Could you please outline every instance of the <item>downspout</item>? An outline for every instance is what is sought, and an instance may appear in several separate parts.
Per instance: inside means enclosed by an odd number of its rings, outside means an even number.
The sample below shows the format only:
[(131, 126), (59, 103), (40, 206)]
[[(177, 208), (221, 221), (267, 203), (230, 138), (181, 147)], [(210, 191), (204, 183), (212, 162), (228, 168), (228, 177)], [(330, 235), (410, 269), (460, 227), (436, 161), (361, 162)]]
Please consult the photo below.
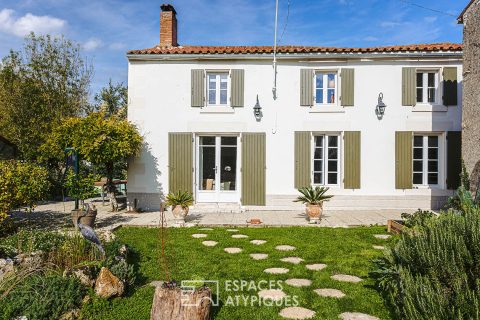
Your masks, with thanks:
[(273, 95), (273, 99), (276, 100), (277, 96), (277, 62), (276, 58), (277, 42), (277, 35), (278, 15), (278, 0), (276, 0), (275, 15), (275, 22), (274, 41), (273, 60), (274, 78), (274, 82), (272, 90)]

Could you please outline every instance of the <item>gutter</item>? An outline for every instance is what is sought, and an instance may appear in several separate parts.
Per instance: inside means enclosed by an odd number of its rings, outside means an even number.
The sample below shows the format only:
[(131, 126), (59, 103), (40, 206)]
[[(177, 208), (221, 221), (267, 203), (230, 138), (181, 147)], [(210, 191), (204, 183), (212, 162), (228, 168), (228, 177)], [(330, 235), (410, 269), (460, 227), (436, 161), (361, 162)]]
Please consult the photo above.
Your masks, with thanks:
[[(428, 52), (386, 53), (335, 53), (287, 54), (276, 54), (276, 58), (279, 60), (317, 59), (337, 59), (341, 60), (348, 59), (403, 59), (407, 58), (412, 59), (419, 58), (423, 59), (427, 58), (438, 59), (443, 59), (448, 58), (456, 60), (463, 60), (463, 52), (459, 52), (436, 52), (432, 53)], [(128, 61), (187, 61), (210, 60), (271, 60), (274, 54), (127, 54)]]

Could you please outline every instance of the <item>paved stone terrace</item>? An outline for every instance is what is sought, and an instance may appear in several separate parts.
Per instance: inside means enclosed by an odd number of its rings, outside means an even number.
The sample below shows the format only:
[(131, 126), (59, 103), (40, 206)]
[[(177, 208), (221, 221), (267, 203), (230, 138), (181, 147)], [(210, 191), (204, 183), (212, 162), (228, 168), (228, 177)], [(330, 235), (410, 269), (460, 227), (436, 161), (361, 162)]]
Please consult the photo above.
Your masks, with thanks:
[[(247, 221), (253, 218), (259, 218), (263, 223), (259, 226), (299, 226), (322, 227), (348, 227), (364, 225), (386, 225), (388, 219), (400, 219), (401, 213), (408, 210), (393, 210), (325, 210), (320, 224), (315, 225), (309, 224), (304, 212), (300, 211), (247, 211), (242, 213), (220, 212), (196, 212), (192, 209), (186, 219), (187, 225), (212, 226), (248, 226)], [(38, 227), (53, 228), (71, 227), (70, 211), (74, 207), (74, 202), (56, 202), (38, 206), (33, 213), (15, 212), (14, 217), (18, 221)], [(101, 201), (94, 200), (98, 210), (97, 221), (97, 228), (112, 228), (122, 225), (153, 227), (159, 226), (159, 212), (129, 213), (124, 211), (112, 213), (108, 204), (102, 205)], [(166, 212), (167, 226), (173, 226), (174, 222), (172, 212)]]

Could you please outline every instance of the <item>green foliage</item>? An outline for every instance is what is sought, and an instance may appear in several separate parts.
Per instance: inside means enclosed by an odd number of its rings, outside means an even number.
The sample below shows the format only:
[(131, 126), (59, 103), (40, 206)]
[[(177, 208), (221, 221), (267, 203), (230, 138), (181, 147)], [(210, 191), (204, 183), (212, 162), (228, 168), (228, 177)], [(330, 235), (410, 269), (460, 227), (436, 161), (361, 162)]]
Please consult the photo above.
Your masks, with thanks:
[(111, 79), (106, 87), (102, 88), (100, 92), (95, 95), (94, 99), (96, 103), (95, 107), (96, 111), (104, 112), (107, 117), (115, 117), (119, 119), (126, 119), (127, 114), (128, 96), (128, 90), (126, 86), (122, 83), (113, 84)]
[(371, 274), (377, 278), (377, 284), (381, 290), (399, 318), (408, 319), (478, 319), (480, 307), (480, 267), (480, 208), (468, 208), (462, 214), (452, 211), (446, 212), (435, 218), (422, 217), (413, 229), (403, 232), (400, 239), (391, 249), (386, 251), (386, 256), (382, 259), (376, 261), (377, 270)]
[(131, 287), (135, 283), (136, 277), (136, 273), (133, 265), (128, 263), (126, 259), (120, 259), (115, 256), (110, 256), (104, 260), (104, 266), (108, 268), (114, 275), (124, 282), (127, 287)]
[(33, 210), (37, 202), (44, 199), (47, 194), (49, 186), (47, 170), (32, 163), (12, 161), (0, 161), (0, 223), (5, 219), (11, 210), (21, 207), (26, 207), (27, 210)]
[(433, 217), (436, 215), (431, 211), (418, 209), (417, 211), (411, 214), (407, 213), (402, 213), (401, 216), (406, 227), (412, 228), (415, 226), (422, 226)]
[(29, 253), (40, 250), (44, 252), (50, 252), (58, 248), (64, 243), (66, 236), (56, 232), (32, 230), (21, 230), (15, 234), (1, 239), (0, 246), (0, 257), (3, 256), (13, 257), (18, 254), (23, 253)]
[(0, 299), (0, 319), (5, 320), (16, 319), (17, 317), (24, 316), (28, 319), (34, 319), (41, 320), (58, 319), (66, 312), (72, 309), (80, 307), (85, 290), (76, 277), (69, 277), (65, 278), (58, 274), (54, 273), (44, 275), (40, 274), (35, 274), (27, 277), (14, 286), (12, 290), (4, 298)]
[(25, 40), (23, 50), (18, 52), (11, 51), (8, 56), (4, 57), (0, 66), (0, 135), (4, 136), (17, 146), (23, 159), (34, 160), (40, 156), (39, 146), (47, 140), (53, 129), (59, 125), (63, 118), (82, 115), (88, 105), (88, 92), (92, 71), (90, 67), (86, 65), (81, 57), (80, 46), (62, 37), (37, 36), (32, 33)]
[(96, 196), (97, 193), (94, 185), (95, 179), (92, 174), (83, 175), (81, 174), (76, 175), (72, 170), (68, 170), (67, 174), (65, 178), (64, 186), (66, 190), (69, 197), (83, 201), (84, 200)]
[(180, 191), (180, 190), (175, 193), (169, 193), (166, 197), (165, 205), (174, 207), (178, 205), (182, 206), (182, 208), (187, 208), (192, 205), (193, 205), (194, 201), (193, 195), (191, 192), (185, 191)]
[(460, 175), (461, 185), (462, 186), (467, 190), (470, 190), (470, 179), (464, 160), (462, 160), (462, 171)]
[(296, 202), (301, 202), (305, 204), (320, 205), (325, 201), (330, 201), (328, 200), (334, 196), (332, 195), (325, 195), (325, 194), (329, 189), (330, 188), (326, 187), (317, 186), (314, 188), (310, 186), (308, 187), (304, 187), (297, 190), (302, 194), (302, 196), (298, 196), (296, 200), (293, 201)]
[(83, 238), (83, 237), (77, 230), (72, 235), (64, 237), (62, 242), (51, 250), (48, 251), (48, 261), (62, 270), (69, 269), (83, 265), (97, 264), (97, 257), (100, 257), (98, 250), (95, 246)]
[(477, 200), (475, 200), (471, 192), (462, 185), (456, 190), (455, 195), (448, 198), (447, 206), (457, 211), (464, 212), (475, 208), (479, 208), (479, 204)]

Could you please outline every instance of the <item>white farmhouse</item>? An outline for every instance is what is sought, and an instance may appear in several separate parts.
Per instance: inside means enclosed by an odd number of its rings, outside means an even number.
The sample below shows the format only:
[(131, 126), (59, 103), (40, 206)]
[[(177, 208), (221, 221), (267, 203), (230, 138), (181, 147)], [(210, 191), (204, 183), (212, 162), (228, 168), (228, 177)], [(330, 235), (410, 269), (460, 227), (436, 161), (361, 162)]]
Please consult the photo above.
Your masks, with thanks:
[(152, 48), (128, 51), (129, 120), (136, 124), (145, 137), (145, 146), (138, 158), (130, 160), (128, 172), (128, 191), (130, 205), (136, 199), (139, 207), (158, 211), (160, 198), (170, 191), (187, 190), (194, 194), (197, 207), (207, 207), (213, 203), (240, 210), (286, 210), (299, 207), (291, 201), (297, 196), (297, 188), (309, 185), (328, 186), (335, 197), (327, 205), (327, 209), (395, 209), (440, 208), (458, 185), (461, 165), (461, 119), (462, 45), (446, 43), (364, 48), (350, 48), (283, 46), (277, 48), (276, 94), (271, 90), (274, 85), (273, 46), (183, 46), (178, 44), (176, 13), (172, 5), (162, 5), (160, 44)]

